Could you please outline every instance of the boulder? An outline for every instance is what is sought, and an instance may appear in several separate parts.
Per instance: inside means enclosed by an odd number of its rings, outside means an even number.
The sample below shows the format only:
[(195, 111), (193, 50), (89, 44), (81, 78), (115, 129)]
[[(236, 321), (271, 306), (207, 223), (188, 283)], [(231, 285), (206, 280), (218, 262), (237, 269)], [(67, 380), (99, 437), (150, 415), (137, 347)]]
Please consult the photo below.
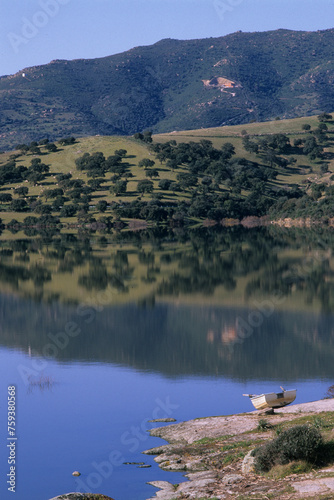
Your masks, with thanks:
[(244, 458), (242, 464), (242, 472), (245, 474), (250, 473), (254, 473), (255, 471), (255, 467), (254, 463), (255, 461), (255, 457), (251, 455), (253, 450), (251, 450)]
[(229, 475), (225, 475), (222, 480), (222, 483), (226, 485), (231, 484), (233, 484), (241, 482), (243, 480), (243, 476), (242, 476), (238, 474), (227, 474)]

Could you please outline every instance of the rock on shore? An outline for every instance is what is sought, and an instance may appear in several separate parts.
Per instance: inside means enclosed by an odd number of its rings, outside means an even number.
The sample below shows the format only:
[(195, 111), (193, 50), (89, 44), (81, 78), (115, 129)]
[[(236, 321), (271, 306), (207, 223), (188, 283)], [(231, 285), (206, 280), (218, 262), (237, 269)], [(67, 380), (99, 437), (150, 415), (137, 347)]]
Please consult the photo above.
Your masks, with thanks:
[(334, 398), (309, 403), (292, 405), (275, 411), (274, 415), (266, 415), (257, 411), (236, 415), (202, 418), (158, 428), (152, 429), (150, 434), (166, 440), (169, 444), (148, 450), (143, 453), (156, 455), (155, 460), (163, 470), (185, 471), (186, 481), (176, 485), (163, 481), (153, 481), (149, 483), (159, 489), (150, 500), (194, 499), (199, 498), (235, 499), (241, 495), (261, 495), (264, 499), (267, 495), (284, 500), (304, 499), (310, 494), (327, 493), (334, 496), (333, 465), (320, 471), (313, 471), (308, 474), (291, 474), (284, 478), (280, 479), (255, 474), (252, 467), (249, 451), (262, 442), (275, 437), (274, 431), (258, 431), (259, 420), (265, 419), (273, 426), (296, 420), (296, 425), (301, 417), (315, 418), (316, 414), (323, 413), (324, 417), (334, 410)]

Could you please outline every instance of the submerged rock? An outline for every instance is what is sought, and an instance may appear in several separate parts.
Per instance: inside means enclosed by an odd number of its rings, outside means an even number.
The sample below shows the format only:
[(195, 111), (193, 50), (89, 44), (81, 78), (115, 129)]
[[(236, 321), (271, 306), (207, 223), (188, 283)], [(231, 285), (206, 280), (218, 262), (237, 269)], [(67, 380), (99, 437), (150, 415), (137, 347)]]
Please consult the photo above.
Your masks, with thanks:
[(104, 495), (98, 494), (84, 493), (72, 492), (74, 493), (69, 493), (57, 496), (49, 500), (113, 500), (112, 498)]
[(145, 462), (125, 462), (122, 464), (127, 465), (145, 465)]
[(150, 420), (147, 422), (154, 423), (159, 423), (168, 422), (166, 423), (172, 422), (176, 422), (176, 419), (172, 418), (159, 418), (157, 419)]

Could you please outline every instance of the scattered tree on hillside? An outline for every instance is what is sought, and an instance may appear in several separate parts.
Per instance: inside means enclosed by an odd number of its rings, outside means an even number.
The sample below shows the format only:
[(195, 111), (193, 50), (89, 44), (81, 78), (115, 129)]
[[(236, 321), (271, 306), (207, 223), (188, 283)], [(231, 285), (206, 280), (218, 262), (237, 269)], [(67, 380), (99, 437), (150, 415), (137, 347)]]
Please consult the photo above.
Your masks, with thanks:
[(127, 150), (123, 149), (118, 149), (120, 150), (115, 150), (115, 155), (117, 156), (121, 156), (119, 157), (124, 158), (126, 156), (127, 152)]
[(76, 141), (74, 137), (72, 135), (71, 137), (67, 137), (61, 138), (58, 142), (59, 144), (63, 146), (70, 145), (74, 144)]
[(69, 199), (62, 196), (57, 196), (53, 201), (51, 205), (54, 212), (55, 211), (59, 211), (65, 204)]
[(53, 210), (52, 206), (47, 204), (41, 204), (37, 205), (34, 211), (36, 212), (34, 213), (45, 214), (51, 214)]
[(150, 130), (145, 130), (143, 133), (143, 141), (147, 143), (152, 143), (152, 131)]
[(31, 165), (29, 168), (33, 171), (41, 173), (48, 173), (50, 169), (49, 166), (43, 163), (42, 163), (40, 158), (33, 158), (35, 159), (31, 160)]
[(107, 181), (103, 178), (93, 178), (88, 180), (88, 185), (95, 191), (101, 189), (101, 184)]
[(160, 180), (158, 185), (161, 190), (169, 190), (170, 187), (172, 183), (172, 180), (168, 179), (163, 179), (161, 180)]
[(23, 199), (13, 199), (10, 205), (10, 210), (16, 212), (22, 212), (27, 211), (28, 207), (27, 202)]
[(16, 166), (15, 160), (10, 160), (9, 162), (3, 165), (0, 165), (0, 185), (11, 184), (24, 180), (27, 169), (24, 165)]
[(186, 173), (182, 172), (182, 173), (177, 174), (177, 179), (182, 189), (185, 190), (195, 186), (197, 184), (198, 180), (197, 176), (190, 173)]
[(15, 149), (20, 150), (21, 153), (24, 154), (28, 152), (29, 150), (29, 146), (26, 144), (18, 144)]
[(257, 143), (253, 141), (250, 140), (248, 136), (246, 138), (245, 136), (242, 142), (244, 148), (247, 152), (258, 153), (259, 147)]
[(154, 186), (153, 182), (147, 179), (148, 180), (142, 180), (138, 182), (137, 187), (137, 191), (140, 193), (151, 193), (153, 190)]
[(322, 122), (320, 122), (318, 126), (318, 129), (324, 132), (328, 130), (328, 125), (327, 127), (326, 123)]
[(53, 189), (49, 189), (44, 191), (43, 194), (46, 200), (50, 198), (56, 198), (62, 196), (63, 196), (64, 192), (62, 188), (55, 188)]
[(110, 188), (111, 193), (116, 194), (114, 195), (118, 196), (125, 193), (127, 190), (127, 181), (123, 180), (117, 180), (114, 185)]
[(41, 154), (40, 148), (38, 147), (38, 143), (36, 141), (32, 141), (29, 146), (29, 152), (30, 152), (35, 155), (37, 155)]
[(221, 148), (222, 154), (221, 157), (220, 155), (221, 159), (225, 160), (230, 160), (235, 153), (235, 148), (231, 143), (227, 142), (226, 144), (225, 142)]
[(12, 201), (12, 195), (9, 193), (0, 193), (0, 203), (8, 203)]
[(43, 146), (47, 145), (49, 143), (49, 139), (47, 138), (43, 138), (45, 139), (41, 139), (38, 143), (38, 145)]
[(144, 138), (143, 134), (138, 132), (139, 133), (135, 133), (134, 136), (134, 138), (137, 140), (143, 140), (143, 136)]
[(156, 163), (152, 160), (148, 158), (143, 158), (145, 159), (140, 160), (138, 164), (138, 165), (141, 169), (143, 166), (145, 170), (146, 169), (154, 166), (155, 164)]
[(322, 147), (318, 145), (316, 138), (312, 135), (308, 136), (304, 142), (303, 152), (305, 155), (309, 155), (310, 159), (315, 160), (313, 159), (320, 158), (321, 158), (323, 149)]
[(73, 204), (71, 205), (67, 205), (63, 206), (60, 212), (60, 217), (74, 217), (77, 212), (77, 206)]
[(146, 177), (152, 178), (155, 177), (159, 177), (159, 173), (157, 169), (149, 169), (148, 171), (147, 169), (145, 173)]
[(99, 212), (103, 213), (107, 210), (108, 204), (106, 200), (101, 200), (97, 203), (96, 207)]
[(147, 130), (142, 133), (139, 132), (134, 134), (134, 138), (138, 140), (142, 141), (146, 143), (152, 143), (152, 131), (148, 130)]
[(324, 112), (319, 115), (318, 114), (318, 119), (320, 122), (324, 122), (332, 120), (332, 115), (325, 112)]
[(17, 187), (15, 190), (15, 192), (18, 196), (25, 197), (28, 195), (29, 189), (29, 188), (25, 186), (20, 186), (22, 187)]
[(49, 143), (45, 145), (45, 149), (49, 152), (51, 153), (52, 152), (57, 152), (58, 150), (57, 146), (53, 143)]

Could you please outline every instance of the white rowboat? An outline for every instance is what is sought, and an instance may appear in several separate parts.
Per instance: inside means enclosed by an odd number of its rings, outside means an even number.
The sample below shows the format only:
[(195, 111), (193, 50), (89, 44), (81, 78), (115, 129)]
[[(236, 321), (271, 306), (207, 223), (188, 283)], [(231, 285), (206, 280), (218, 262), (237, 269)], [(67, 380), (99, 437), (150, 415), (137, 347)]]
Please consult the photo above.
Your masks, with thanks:
[(291, 403), (295, 400), (296, 396), (296, 389), (288, 390), (281, 388), (283, 392), (273, 393), (275, 392), (258, 395), (245, 394), (242, 396), (246, 396), (250, 398), (252, 403), (257, 410), (261, 410), (271, 408), (278, 408), (283, 407)]

